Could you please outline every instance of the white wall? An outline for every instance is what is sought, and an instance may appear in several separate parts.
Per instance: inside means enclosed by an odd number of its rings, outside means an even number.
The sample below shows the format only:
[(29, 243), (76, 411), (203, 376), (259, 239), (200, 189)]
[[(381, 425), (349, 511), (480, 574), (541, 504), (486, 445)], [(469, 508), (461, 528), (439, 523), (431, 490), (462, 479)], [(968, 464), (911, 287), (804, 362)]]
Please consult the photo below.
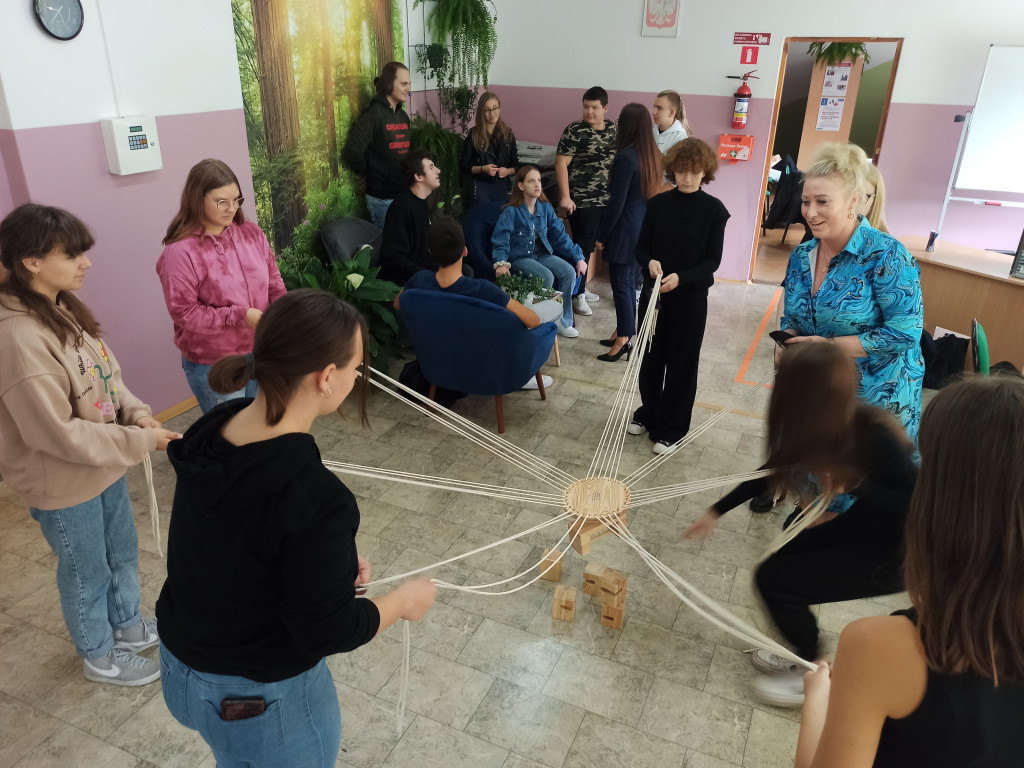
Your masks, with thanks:
[(933, 104), (974, 104), (990, 44), (1019, 44), (1024, 38), (1024, 4), (1017, 0), (976, 0), (967, 5), (959, 0), (862, 0), (854, 6), (797, 0), (771, 3), (760, 0), (736, 0), (727, 4), (682, 0), (678, 38), (640, 37), (643, 0), (497, 0), (499, 46), (490, 79), (495, 84), (583, 88), (599, 83), (608, 89), (655, 92), (669, 87), (688, 94), (729, 95), (737, 84), (724, 76), (744, 73), (747, 68), (739, 63), (740, 49), (732, 44), (733, 31), (771, 32), (771, 46), (760, 48), (757, 69), (762, 79), (750, 82), (755, 97), (774, 98), (784, 40), (787, 36), (906, 37), (892, 99), (897, 102)]
[(61, 43), (41, 31), (28, 0), (3, 0), (0, 9), (0, 66), (9, 124), (4, 125), (4, 109), (0, 106), (0, 127), (19, 129), (85, 123), (116, 115), (112, 66), (122, 114), (176, 115), (241, 108), (242, 102), (235, 49), (225, 41), (234, 40), (230, 0), (174, 0), (168, 3), (151, 0), (82, 0), (85, 22), (79, 37)]

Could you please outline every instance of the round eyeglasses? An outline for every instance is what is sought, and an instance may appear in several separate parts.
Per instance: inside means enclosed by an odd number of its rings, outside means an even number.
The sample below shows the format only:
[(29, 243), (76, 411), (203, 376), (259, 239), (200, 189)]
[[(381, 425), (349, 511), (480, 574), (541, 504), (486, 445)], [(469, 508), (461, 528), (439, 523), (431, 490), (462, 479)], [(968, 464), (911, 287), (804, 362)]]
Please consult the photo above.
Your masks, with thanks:
[(239, 208), (244, 204), (245, 199), (242, 195), (233, 200), (221, 199), (215, 201), (216, 204), (219, 210), (223, 212), (227, 212)]

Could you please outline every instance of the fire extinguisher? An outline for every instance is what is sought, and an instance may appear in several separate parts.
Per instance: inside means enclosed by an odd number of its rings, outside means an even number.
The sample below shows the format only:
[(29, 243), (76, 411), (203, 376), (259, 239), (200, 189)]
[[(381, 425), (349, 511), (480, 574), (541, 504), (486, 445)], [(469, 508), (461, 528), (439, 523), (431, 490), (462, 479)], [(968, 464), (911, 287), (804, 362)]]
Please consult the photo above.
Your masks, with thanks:
[(759, 79), (753, 73), (758, 70), (753, 70), (741, 76), (726, 76), (732, 79), (740, 79), (743, 81), (734, 94), (735, 102), (733, 116), (731, 125), (733, 129), (744, 129), (746, 126), (749, 103), (752, 92), (746, 81), (749, 79)]

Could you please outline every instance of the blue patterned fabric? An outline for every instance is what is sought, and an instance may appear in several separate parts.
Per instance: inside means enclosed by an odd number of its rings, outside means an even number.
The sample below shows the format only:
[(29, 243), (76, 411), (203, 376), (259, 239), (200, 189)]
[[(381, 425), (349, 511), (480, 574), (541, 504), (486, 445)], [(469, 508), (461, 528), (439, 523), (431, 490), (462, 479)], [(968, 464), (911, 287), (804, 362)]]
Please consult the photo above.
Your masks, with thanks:
[(813, 277), (808, 255), (819, 245), (816, 238), (796, 247), (790, 257), (785, 282), (785, 307), (781, 328), (794, 330), (797, 334), (830, 337), (857, 335), (868, 357), (856, 359), (859, 371), (859, 395), (866, 402), (888, 409), (905, 427), (916, 444), (921, 412), (921, 395), (924, 366), (920, 345), (923, 321), (923, 303), (917, 263), (902, 244), (893, 237), (872, 228), (861, 216), (859, 225), (843, 250), (830, 262), (827, 274), (817, 294), (812, 296)]

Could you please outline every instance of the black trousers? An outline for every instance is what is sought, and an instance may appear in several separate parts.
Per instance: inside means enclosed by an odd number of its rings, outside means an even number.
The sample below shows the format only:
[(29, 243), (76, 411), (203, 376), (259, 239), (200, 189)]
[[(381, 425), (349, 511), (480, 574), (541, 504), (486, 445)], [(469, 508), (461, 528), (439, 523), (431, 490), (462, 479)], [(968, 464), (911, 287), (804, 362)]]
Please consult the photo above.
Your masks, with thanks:
[[(606, 209), (604, 206), (578, 208), (568, 216), (574, 242), (580, 246), (588, 266), (597, 241), (601, 219)], [(587, 275), (582, 275), (576, 296), (584, 292), (587, 280)]]
[[(819, 527), (806, 530), (760, 566), (755, 573), (756, 584), (775, 624), (799, 656), (810, 661), (817, 661), (820, 652), (818, 626), (809, 606), (897, 593), (903, 590), (902, 577), (902, 558), (898, 550), (892, 547), (878, 548), (875, 542), (863, 539), (821, 547), (815, 541), (818, 530), (831, 523), (826, 523)], [(843, 515), (857, 514), (859, 502), (855, 502)]]
[[(699, 359), (707, 318), (707, 294), (705, 290), (694, 295), (678, 295), (662, 302), (651, 347), (644, 358), (638, 381), (642, 404), (634, 413), (634, 418), (646, 426), (651, 440), (673, 443), (685, 436), (690, 427), (693, 406), (696, 396)], [(645, 314), (647, 301), (658, 299), (646, 291), (641, 297), (640, 318)]]

